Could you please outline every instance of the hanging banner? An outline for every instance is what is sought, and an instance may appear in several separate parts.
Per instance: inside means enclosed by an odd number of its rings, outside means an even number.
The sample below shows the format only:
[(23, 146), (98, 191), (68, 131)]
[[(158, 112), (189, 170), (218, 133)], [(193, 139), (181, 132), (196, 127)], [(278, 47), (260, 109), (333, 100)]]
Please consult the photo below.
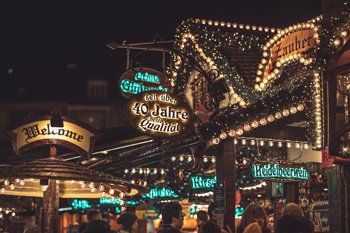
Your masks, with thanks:
[(190, 108), (183, 103), (176, 97), (169, 93), (159, 92), (145, 92), (133, 97), (128, 103), (127, 107), (128, 117), (131, 124), (134, 127), (138, 130), (144, 133), (152, 136), (167, 137), (175, 136), (181, 134), (189, 128), (192, 118)]
[(170, 83), (167, 78), (166, 75), (156, 70), (149, 68), (143, 68), (139, 71), (133, 70), (129, 70), (122, 74), (119, 84), (122, 95), (128, 99), (135, 95), (143, 92), (152, 91), (170, 92)]
[(257, 161), (253, 163), (252, 168), (252, 174), (255, 179), (273, 180), (286, 181), (296, 181), (305, 180), (309, 179), (309, 173), (307, 169), (302, 165), (304, 164), (288, 163), (267, 162), (261, 161)]
[(276, 63), (292, 55), (298, 54), (316, 48), (316, 41), (314, 37), (314, 33), (315, 33), (313, 29), (303, 29), (305, 30), (300, 30), (292, 33), (288, 35), (282, 39), (273, 46), (270, 50), (270, 59), (265, 69), (264, 74), (265, 77), (271, 73), (276, 67)]
[(89, 155), (93, 150), (96, 139), (97, 130), (85, 124), (69, 119), (66, 117), (62, 117), (63, 123), (63, 127), (53, 127), (51, 124), (51, 116), (42, 116), (23, 122), (9, 133), (12, 139), (12, 145), (16, 154), (21, 154), (25, 151), (39, 146), (51, 144), (53, 145), (57, 144), (70, 149), (82, 155)]

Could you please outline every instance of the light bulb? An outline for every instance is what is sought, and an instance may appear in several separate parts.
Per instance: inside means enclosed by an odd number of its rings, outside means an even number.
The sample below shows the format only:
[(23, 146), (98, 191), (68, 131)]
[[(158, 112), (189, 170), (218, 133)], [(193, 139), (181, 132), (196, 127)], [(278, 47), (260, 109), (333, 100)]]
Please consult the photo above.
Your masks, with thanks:
[(48, 189), (48, 185), (41, 185), (41, 189), (43, 192), (47, 190)]
[(264, 146), (265, 142), (262, 140), (259, 142), (260, 146)]
[(179, 160), (182, 162), (184, 160), (184, 156), (180, 156)]
[(287, 142), (286, 146), (287, 144), (287, 148), (291, 148), (291, 142)]
[(81, 188), (85, 188), (86, 187), (86, 183), (84, 182), (85, 181), (81, 182)]
[(125, 169), (124, 172), (127, 173), (130, 171), (127, 169)]
[(115, 191), (114, 189), (110, 189), (109, 192), (110, 195), (114, 195)]
[(99, 187), (99, 189), (101, 192), (105, 190), (104, 186), (101, 184)]
[(271, 148), (274, 144), (274, 142), (273, 141), (269, 141), (269, 143), (268, 143)]
[(278, 143), (278, 147), (282, 147), (283, 144), (280, 140)]
[(247, 142), (246, 139), (242, 139), (241, 143), (243, 144), (241, 145), (246, 145)]
[(216, 161), (215, 157), (214, 156), (211, 160), (212, 163), (215, 163)]
[(20, 182), (20, 186), (21, 184), (23, 186), (25, 183), (24, 179), (23, 181), (22, 179)]
[(14, 190), (15, 188), (14, 184), (11, 184), (10, 187), (11, 190)]
[(173, 161), (177, 160), (176, 159), (176, 157), (174, 156), (170, 159)]
[(250, 143), (253, 147), (255, 144), (255, 140), (251, 140)]
[(4, 182), (4, 185), (9, 185), (10, 183), (8, 179), (7, 178)]
[(205, 156), (203, 160), (205, 163), (208, 162), (208, 158), (206, 157)]

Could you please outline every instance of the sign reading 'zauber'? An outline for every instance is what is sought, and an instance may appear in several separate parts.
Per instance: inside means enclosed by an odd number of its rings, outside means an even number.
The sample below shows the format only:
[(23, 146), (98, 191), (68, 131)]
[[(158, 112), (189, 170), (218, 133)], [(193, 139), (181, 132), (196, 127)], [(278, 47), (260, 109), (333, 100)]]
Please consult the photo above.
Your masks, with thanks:
[(11, 133), (13, 140), (13, 145), (15, 152), (20, 154), (22, 151), (38, 146), (48, 144), (56, 144), (64, 146), (73, 150), (80, 154), (85, 155), (89, 154), (92, 150), (94, 145), (93, 137), (95, 136), (95, 131), (93, 128), (76, 123), (72, 121), (63, 120), (63, 127), (52, 127), (50, 119), (41, 119), (34, 121), (26, 122), (22, 125), (12, 130)]
[(191, 118), (190, 109), (184, 103), (180, 103), (179, 99), (169, 93), (161, 92), (145, 92), (134, 97), (129, 101), (128, 106), (129, 119), (132, 125), (138, 130), (150, 135), (155, 136), (168, 137), (177, 135), (185, 131), (190, 122)]
[(294, 164), (290, 165), (277, 163), (259, 162), (255, 162), (252, 167), (252, 173), (253, 177), (257, 179), (274, 180), (286, 180), (284, 181), (292, 180), (290, 181), (297, 180), (307, 180), (309, 177), (309, 173), (307, 169), (305, 168), (300, 164)]

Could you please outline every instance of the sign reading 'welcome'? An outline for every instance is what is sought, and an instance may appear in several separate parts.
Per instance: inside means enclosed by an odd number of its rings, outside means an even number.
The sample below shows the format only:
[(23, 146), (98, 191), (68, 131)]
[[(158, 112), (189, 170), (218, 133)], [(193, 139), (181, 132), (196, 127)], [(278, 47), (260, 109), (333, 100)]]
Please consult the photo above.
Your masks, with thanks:
[(82, 155), (86, 155), (92, 152), (95, 140), (96, 130), (89, 126), (63, 117), (63, 127), (54, 127), (51, 125), (50, 116), (44, 116), (31, 120), (27, 121), (11, 131), (10, 133), (13, 140), (13, 147), (16, 153), (20, 154), (24, 151), (39, 146), (49, 144), (57, 144), (71, 149)]

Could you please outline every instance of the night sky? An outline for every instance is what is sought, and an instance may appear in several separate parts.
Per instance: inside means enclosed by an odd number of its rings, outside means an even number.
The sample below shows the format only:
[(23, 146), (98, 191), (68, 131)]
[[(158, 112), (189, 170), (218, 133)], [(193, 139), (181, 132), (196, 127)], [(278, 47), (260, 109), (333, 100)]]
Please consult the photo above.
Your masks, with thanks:
[(20, 4), (0, 4), (1, 13), (0, 18), (0, 78), (6, 78), (17, 73), (16, 78), (35, 78), (35, 75), (31, 75), (39, 70), (71, 63), (76, 63), (81, 67), (104, 63), (114, 67), (120, 74), (125, 68), (125, 51), (112, 51), (104, 45), (109, 42), (114, 41), (119, 43), (125, 40), (129, 42), (139, 42), (152, 41), (155, 35), (159, 35), (168, 40), (172, 40), (176, 27), (184, 20), (190, 18), (201, 18), (240, 23), (268, 26), (283, 27), (315, 17), (321, 13), (321, 0), (250, 0), (240, 1), (236, 0), (188, 1), (144, 1), (116, 0), (114, 1), (96, 1), (92, 3), (85, 1), (58, 1), (54, 4), (46, 2), (35, 3), (31, 1), (24, 1)]

